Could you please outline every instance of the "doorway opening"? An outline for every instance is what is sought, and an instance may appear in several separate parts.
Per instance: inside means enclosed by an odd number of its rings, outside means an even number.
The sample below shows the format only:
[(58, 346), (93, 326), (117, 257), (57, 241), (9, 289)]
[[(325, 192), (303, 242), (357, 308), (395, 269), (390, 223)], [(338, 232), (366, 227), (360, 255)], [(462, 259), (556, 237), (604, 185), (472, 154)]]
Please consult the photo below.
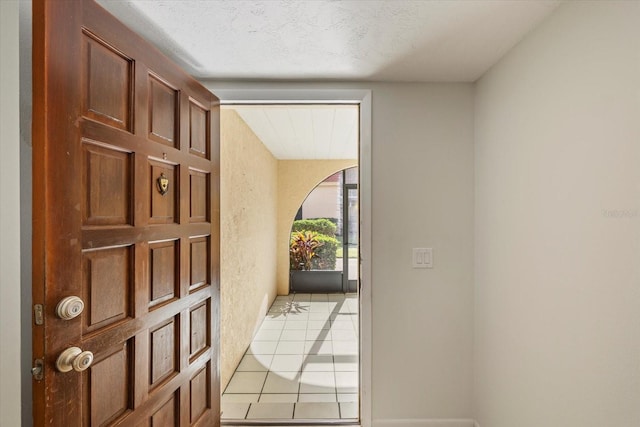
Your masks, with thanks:
[[(359, 268), (357, 254), (359, 234), (358, 192), (359, 106), (351, 104), (281, 105), (243, 105), (223, 106), (221, 113), (221, 315), (222, 421), (235, 424), (240, 420), (298, 420), (354, 423), (360, 421), (360, 304), (358, 284)], [(291, 222), (313, 188), (328, 175), (337, 175), (340, 189), (335, 195), (340, 211), (324, 221), (334, 224), (332, 255), (332, 272), (339, 266), (339, 283), (335, 289), (305, 290), (291, 286), (289, 270), (290, 264)], [(296, 150), (307, 150), (305, 155), (292, 154)], [(349, 141), (353, 142), (352, 148), (344, 145)]]
[(301, 205), (297, 212), (291, 228), (290, 265), (290, 293), (356, 293), (358, 280), (358, 188), (358, 167), (352, 167), (330, 175), (312, 190)]

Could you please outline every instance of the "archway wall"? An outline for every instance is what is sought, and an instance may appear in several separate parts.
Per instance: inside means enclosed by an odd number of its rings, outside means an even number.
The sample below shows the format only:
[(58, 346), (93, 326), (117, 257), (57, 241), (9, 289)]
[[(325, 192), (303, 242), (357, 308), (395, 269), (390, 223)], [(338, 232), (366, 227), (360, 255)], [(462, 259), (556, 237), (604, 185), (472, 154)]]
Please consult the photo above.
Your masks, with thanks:
[(278, 170), (278, 161), (235, 111), (222, 107), (221, 112), (221, 195), (221, 238), (220, 267), (221, 287), (220, 291), (221, 351), (221, 385), (222, 391), (228, 383), (276, 296), (276, 251), (278, 208), (277, 204)]
[(348, 159), (344, 160), (279, 160), (278, 165), (278, 212), (276, 249), (277, 253), (277, 295), (287, 295), (289, 291), (289, 250), (290, 232), (293, 221), (298, 210), (310, 192), (327, 177), (346, 168), (357, 166), (359, 162), (355, 159)]

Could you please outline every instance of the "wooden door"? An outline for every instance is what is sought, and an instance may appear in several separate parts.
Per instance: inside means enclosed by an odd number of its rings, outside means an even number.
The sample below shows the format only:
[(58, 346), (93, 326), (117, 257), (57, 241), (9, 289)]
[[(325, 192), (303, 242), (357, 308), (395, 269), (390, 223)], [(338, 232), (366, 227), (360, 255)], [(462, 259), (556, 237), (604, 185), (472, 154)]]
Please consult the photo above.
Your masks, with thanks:
[[(186, 426), (219, 424), (219, 100), (162, 54), (90, 0), (34, 0), (33, 217), (33, 299), (34, 307), (33, 350), (34, 366), (43, 361), (43, 379), (34, 378), (34, 417), (36, 426)], [(72, 295), (83, 300), (84, 308), (80, 315), (65, 321), (58, 312), (60, 302)], [(56, 363), (65, 350), (76, 347), (85, 354), (69, 356), (71, 371), (61, 373)], [(77, 300), (70, 300), (65, 318), (77, 314)]]

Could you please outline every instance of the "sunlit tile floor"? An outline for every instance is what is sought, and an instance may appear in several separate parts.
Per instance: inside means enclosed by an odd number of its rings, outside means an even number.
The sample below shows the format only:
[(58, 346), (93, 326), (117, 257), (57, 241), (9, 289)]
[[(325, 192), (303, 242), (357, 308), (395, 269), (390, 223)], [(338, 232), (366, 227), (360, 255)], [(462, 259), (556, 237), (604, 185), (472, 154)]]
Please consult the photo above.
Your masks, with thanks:
[(358, 419), (358, 350), (358, 299), (356, 294), (293, 294), (277, 297), (225, 390), (222, 397), (222, 419)]

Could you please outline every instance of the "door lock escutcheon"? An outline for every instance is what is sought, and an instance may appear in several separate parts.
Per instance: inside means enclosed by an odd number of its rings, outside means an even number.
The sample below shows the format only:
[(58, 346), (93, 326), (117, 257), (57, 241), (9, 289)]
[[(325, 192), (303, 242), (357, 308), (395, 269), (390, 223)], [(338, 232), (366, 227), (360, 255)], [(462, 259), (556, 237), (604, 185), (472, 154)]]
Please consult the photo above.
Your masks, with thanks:
[(83, 312), (84, 307), (84, 303), (80, 297), (74, 296), (68, 296), (60, 301), (56, 307), (56, 313), (60, 319), (65, 320), (69, 320), (73, 319), (78, 316)]

